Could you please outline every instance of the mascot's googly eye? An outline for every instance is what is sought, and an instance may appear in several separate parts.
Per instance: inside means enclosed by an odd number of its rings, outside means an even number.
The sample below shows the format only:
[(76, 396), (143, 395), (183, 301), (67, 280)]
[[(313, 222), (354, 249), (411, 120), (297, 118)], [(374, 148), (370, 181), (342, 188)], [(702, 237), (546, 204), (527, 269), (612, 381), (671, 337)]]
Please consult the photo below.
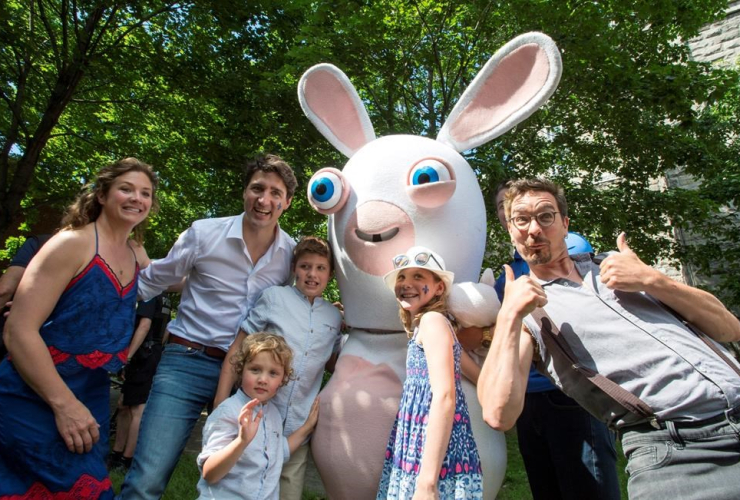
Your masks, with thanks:
[(450, 172), (446, 165), (439, 161), (432, 159), (427, 159), (417, 163), (412, 168), (409, 175), (409, 185), (416, 186), (431, 183), (451, 180)]
[(432, 158), (426, 158), (414, 164), (408, 172), (406, 191), (412, 202), (421, 207), (428, 208), (437, 208), (445, 204), (454, 194), (456, 187), (456, 181), (453, 169), (440, 159)]
[(326, 168), (320, 170), (312, 176), (308, 184), (307, 194), (309, 202), (317, 212), (327, 215), (335, 213), (343, 207), (349, 195), (349, 188), (343, 175), (339, 170), (331, 168)]

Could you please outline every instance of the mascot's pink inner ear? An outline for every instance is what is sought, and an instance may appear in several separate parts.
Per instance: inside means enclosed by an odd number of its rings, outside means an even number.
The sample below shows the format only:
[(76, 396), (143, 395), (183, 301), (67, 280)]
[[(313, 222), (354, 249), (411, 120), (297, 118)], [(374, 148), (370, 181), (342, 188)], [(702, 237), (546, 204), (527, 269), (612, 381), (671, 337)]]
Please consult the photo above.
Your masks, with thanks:
[(321, 119), (340, 141), (355, 151), (359, 149), (367, 142), (362, 132), (362, 125), (356, 108), (350, 95), (334, 75), (327, 71), (317, 71), (305, 82), (304, 91), (304, 98), (310, 109)]
[(547, 53), (534, 43), (520, 47), (504, 58), (466, 108), (449, 132), (456, 141), (464, 141), (490, 129), (501, 123), (532, 99), (544, 85), (549, 74), (549, 67)]

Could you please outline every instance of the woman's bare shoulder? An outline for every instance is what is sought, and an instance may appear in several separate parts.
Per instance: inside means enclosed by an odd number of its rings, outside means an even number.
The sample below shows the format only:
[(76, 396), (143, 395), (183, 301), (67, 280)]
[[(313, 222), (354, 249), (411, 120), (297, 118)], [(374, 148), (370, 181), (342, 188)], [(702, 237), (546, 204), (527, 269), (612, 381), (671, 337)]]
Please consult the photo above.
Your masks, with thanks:
[(144, 246), (140, 243), (132, 239), (128, 241), (135, 254), (139, 267), (143, 269), (149, 265), (150, 259), (146, 250)]

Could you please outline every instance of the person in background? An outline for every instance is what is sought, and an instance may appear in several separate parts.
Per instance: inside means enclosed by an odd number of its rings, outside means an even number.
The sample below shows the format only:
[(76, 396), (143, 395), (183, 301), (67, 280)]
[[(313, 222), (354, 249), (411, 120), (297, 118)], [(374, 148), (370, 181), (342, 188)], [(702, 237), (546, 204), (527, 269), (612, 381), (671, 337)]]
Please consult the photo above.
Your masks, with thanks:
[(283, 338), (271, 333), (257, 332), (244, 338), (235, 355), (230, 361), (236, 377), (240, 382), (240, 389), (216, 408), (208, 418), (203, 430), (203, 449), (196, 459), (203, 477), (198, 482), (199, 499), (220, 500), (226, 498), (237, 498), (249, 500), (276, 500), (279, 496), (279, 480), (284, 460), (310, 437), (318, 418), (318, 398), (313, 401), (305, 422), (286, 438), (283, 429), (283, 419), (272, 401), (279, 389), (291, 379), (293, 354)]
[[(12, 299), (26, 269), (31, 260), (42, 246), (52, 237), (49, 234), (28, 237), (16, 253), (5, 272), (0, 278), (0, 332), (3, 331), (5, 323), (5, 314), (10, 311), (7, 305)], [(0, 361), (7, 353), (4, 343), (0, 339)]]
[(151, 210), (156, 209), (157, 179), (151, 167), (134, 158), (125, 158), (103, 168), (68, 209), (62, 222), (62, 229), (44, 245), (30, 263), (19, 285), (4, 331), (4, 338), (9, 354), (0, 365), (0, 497), (29, 498), (113, 498), (113, 491), (106, 467), (110, 405), (109, 372), (117, 372), (124, 364), (133, 329), (139, 267), (149, 262), (141, 242), (146, 220)]
[[(325, 366), (331, 357), (335, 359), (340, 349), (342, 316), (339, 310), (321, 297), (333, 274), (333, 260), (330, 246), (324, 239), (308, 235), (298, 243), (293, 252), (292, 269), (295, 279), (294, 286), (272, 287), (265, 290), (240, 327), (239, 334), (229, 350), (227, 360), (235, 356), (249, 332), (268, 331), (281, 335), (296, 355), (293, 364), (294, 376), (277, 394), (274, 400), (284, 423), (284, 435), (291, 435), (305, 422), (321, 387)], [(283, 466), (280, 482), (280, 499), (285, 500), (301, 500), (309, 451), (309, 443), (303, 443)], [(228, 395), (237, 381), (237, 377), (229, 363), (223, 363), (215, 407)]]
[(138, 302), (136, 312), (136, 325), (128, 353), (128, 361), (122, 372), (123, 381), (116, 419), (116, 436), (108, 461), (109, 469), (127, 470), (130, 466), (137, 442), (140, 422), (151, 387), (153, 378), (161, 356), (163, 344), (166, 339), (166, 328), (171, 316), (171, 304), (169, 298), (163, 293), (149, 300)]
[[(578, 500), (586, 498), (605, 500), (619, 500), (620, 494), (614, 433), (571, 398), (565, 395), (532, 365), (529, 372), (523, 409), (516, 423), (519, 450), (523, 459), (530, 487), (534, 500)], [(591, 246), (581, 235), (569, 232), (564, 239), (569, 254), (588, 253), (594, 252)], [(498, 185), (495, 198), (498, 218), (507, 233), (509, 224), (504, 209), (504, 197), (512, 181), (507, 179)], [(509, 264), (516, 278), (529, 274), (529, 267), (515, 248), (513, 261)], [(495, 287), (500, 300), (504, 301), (505, 272), (497, 279)]]

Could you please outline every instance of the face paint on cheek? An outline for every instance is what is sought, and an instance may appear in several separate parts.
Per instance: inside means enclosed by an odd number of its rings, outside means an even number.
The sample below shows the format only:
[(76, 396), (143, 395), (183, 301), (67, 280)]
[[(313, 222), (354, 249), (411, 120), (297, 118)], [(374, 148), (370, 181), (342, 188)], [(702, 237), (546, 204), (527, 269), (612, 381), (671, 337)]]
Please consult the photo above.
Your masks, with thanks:
[(427, 285), (424, 285), (423, 289), (422, 290), (425, 294), (429, 293), (429, 289)]
[(282, 204), (280, 201), (278, 204), (278, 210), (282, 210)]

